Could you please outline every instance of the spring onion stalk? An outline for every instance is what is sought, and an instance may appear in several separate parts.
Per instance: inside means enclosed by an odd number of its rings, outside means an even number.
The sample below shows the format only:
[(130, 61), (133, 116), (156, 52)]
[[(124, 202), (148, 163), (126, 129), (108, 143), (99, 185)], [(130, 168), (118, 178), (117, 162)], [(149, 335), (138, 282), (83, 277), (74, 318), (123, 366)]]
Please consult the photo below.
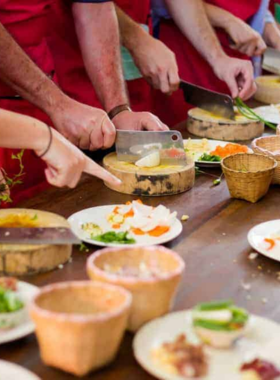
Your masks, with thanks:
[(237, 108), (240, 113), (241, 114), (250, 120), (258, 120), (264, 123), (265, 125), (274, 130), (276, 130), (276, 126), (271, 123), (267, 121), (258, 115), (248, 106), (247, 106), (239, 97), (235, 99), (235, 104)]

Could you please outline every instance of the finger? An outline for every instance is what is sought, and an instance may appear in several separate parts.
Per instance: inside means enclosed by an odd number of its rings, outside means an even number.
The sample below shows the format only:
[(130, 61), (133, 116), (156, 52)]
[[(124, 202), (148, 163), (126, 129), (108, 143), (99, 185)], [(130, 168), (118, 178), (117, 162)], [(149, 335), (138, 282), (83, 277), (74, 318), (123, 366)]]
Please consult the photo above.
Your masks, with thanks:
[(90, 145), (90, 143), (89, 134), (86, 134), (82, 136), (79, 141), (78, 146), (81, 150), (85, 150), (89, 149)]
[(47, 180), (50, 185), (57, 187), (61, 187), (65, 186), (65, 184), (63, 180), (63, 177), (52, 169), (51, 168), (47, 168), (46, 170), (45, 168), (45, 175)]
[(70, 188), (75, 188), (80, 180), (81, 176), (82, 173), (80, 172), (78, 172), (67, 185)]
[(158, 90), (160, 89), (160, 80), (157, 74), (153, 74), (152, 76), (152, 74), (148, 76), (147, 80), (152, 84), (153, 88), (154, 88)]
[(169, 129), (166, 125), (161, 122), (158, 118), (154, 117), (148, 117), (150, 116), (143, 118), (141, 121), (141, 125), (142, 129), (149, 131), (164, 131)]
[(172, 69), (168, 71), (168, 78), (170, 86), (170, 91), (173, 92), (177, 91), (179, 87), (180, 81), (179, 74), (178, 76), (178, 71), (177, 67)]
[(255, 55), (258, 56), (262, 55), (265, 51), (267, 49), (267, 45), (266, 44), (262, 38), (260, 38), (256, 48)]
[(161, 92), (165, 94), (169, 94), (171, 91), (171, 89), (169, 85), (168, 75), (166, 71), (165, 71), (161, 73), (159, 77), (160, 79), (160, 88)]
[(104, 141), (102, 131), (98, 129), (93, 129), (90, 134), (89, 138), (90, 142), (90, 150), (97, 150), (102, 148), (104, 144)]
[(91, 175), (95, 176), (112, 185), (113, 186), (119, 186), (122, 184), (121, 180), (120, 180), (102, 167), (94, 162), (90, 158), (86, 157), (86, 161), (84, 169), (84, 172)]
[(242, 83), (241, 88), (242, 86), (242, 90), (240, 91), (240, 95), (239, 95), (241, 99), (246, 100), (250, 98), (254, 93), (256, 87), (254, 79), (253, 70), (252, 64), (248, 64), (247, 67), (243, 68), (241, 74), (240, 72), (241, 78), (240, 83)]
[(239, 91), (237, 81), (234, 75), (235, 74), (231, 74), (228, 78), (225, 79), (225, 81), (231, 93), (232, 98), (234, 98), (234, 99), (238, 97)]
[(116, 138), (116, 131), (115, 127), (108, 117), (106, 116), (102, 124), (103, 141), (103, 148), (106, 149), (110, 148), (114, 143)]

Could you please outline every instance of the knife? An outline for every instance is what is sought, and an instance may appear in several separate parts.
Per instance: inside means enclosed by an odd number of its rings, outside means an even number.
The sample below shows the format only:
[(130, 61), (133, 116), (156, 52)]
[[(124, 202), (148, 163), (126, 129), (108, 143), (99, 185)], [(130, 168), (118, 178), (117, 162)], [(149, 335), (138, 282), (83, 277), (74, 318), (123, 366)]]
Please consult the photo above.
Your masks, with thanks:
[(127, 131), (117, 130), (116, 145), (117, 158), (119, 161), (123, 161), (131, 163), (135, 163), (140, 159), (147, 156), (152, 153), (158, 151), (160, 155), (160, 163), (163, 165), (186, 165), (187, 163), (186, 155), (184, 149), (184, 145), (181, 133), (177, 131), (164, 131), (160, 132), (154, 131)]
[(0, 228), (0, 244), (16, 244), (39, 245), (61, 245), (80, 244), (81, 242), (73, 233), (70, 228), (60, 227), (52, 227), (50, 228)]
[(228, 95), (215, 92), (206, 89), (202, 87), (191, 84), (182, 80), (181, 80), (180, 84), (180, 88), (183, 90), (185, 101), (190, 104), (208, 111), (216, 115), (226, 118), (234, 120), (235, 119), (234, 106), (233, 98)]
[(277, 75), (280, 75), (280, 52), (275, 49), (271, 48), (267, 48), (266, 52), (265, 50), (262, 66), (262, 68), (265, 69), (265, 70)]

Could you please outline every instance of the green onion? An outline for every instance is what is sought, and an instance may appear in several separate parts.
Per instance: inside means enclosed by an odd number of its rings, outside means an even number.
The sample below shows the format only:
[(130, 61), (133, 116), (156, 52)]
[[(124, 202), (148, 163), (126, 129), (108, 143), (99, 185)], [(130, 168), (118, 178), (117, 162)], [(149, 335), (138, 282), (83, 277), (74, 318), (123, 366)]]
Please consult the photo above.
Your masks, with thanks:
[(215, 301), (207, 303), (203, 303), (199, 304), (195, 307), (195, 310), (204, 311), (214, 311), (228, 309), (232, 306), (233, 306), (233, 301), (229, 300), (225, 300), (221, 301)]
[(257, 120), (263, 122), (265, 125), (274, 130), (276, 130), (276, 126), (269, 122), (264, 119), (258, 115), (248, 106), (238, 97), (235, 100), (235, 104), (241, 114), (250, 120)]

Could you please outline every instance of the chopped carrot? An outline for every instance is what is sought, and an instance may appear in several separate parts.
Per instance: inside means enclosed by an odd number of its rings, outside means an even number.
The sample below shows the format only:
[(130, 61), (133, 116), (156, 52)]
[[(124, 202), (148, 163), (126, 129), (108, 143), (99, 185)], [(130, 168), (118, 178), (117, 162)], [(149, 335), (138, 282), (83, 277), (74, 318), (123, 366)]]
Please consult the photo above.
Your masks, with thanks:
[(154, 237), (158, 237), (164, 234), (170, 230), (170, 227), (166, 226), (157, 226), (157, 227), (150, 231), (149, 234), (149, 235)]
[(112, 228), (117, 229), (118, 229), (122, 226), (119, 224), (114, 224), (113, 223)]
[(275, 245), (275, 240), (274, 239), (266, 238), (263, 240), (271, 245), (270, 246), (268, 249), (269, 250), (273, 249), (273, 248)]
[(125, 218), (132, 217), (134, 216), (134, 212), (132, 208), (131, 207), (130, 211), (127, 212), (124, 216)]
[(119, 210), (119, 206), (116, 206), (113, 211), (114, 214), (117, 214)]
[(243, 145), (229, 143), (223, 147), (219, 145), (220, 146), (217, 146), (215, 150), (210, 153), (212, 155), (219, 156), (222, 158), (224, 158), (230, 155), (236, 154), (239, 153), (247, 153), (248, 151), (248, 147)]
[(132, 231), (135, 235), (145, 235), (145, 232), (143, 231), (139, 228), (133, 228)]
[(133, 204), (129, 201), (125, 203), (127, 204), (125, 205), (129, 205)]
[(140, 199), (137, 199), (136, 202), (140, 204), (144, 204), (143, 203)]

